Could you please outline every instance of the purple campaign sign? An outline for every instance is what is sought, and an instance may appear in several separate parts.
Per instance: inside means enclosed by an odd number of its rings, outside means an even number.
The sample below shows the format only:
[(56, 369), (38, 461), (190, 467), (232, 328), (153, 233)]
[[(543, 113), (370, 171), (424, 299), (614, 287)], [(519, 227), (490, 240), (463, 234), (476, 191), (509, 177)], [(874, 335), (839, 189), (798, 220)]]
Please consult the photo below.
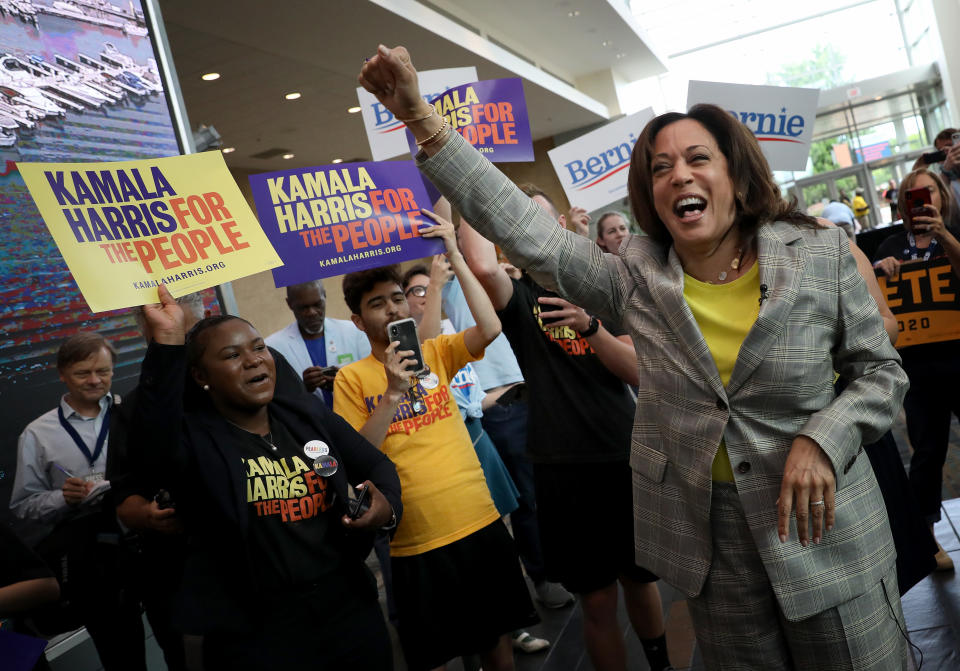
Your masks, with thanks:
[[(522, 162), (535, 160), (522, 82), (519, 77), (480, 81), (452, 88), (430, 101), (440, 115), (445, 116), (452, 127), (492, 162)], [(407, 133), (412, 155), (418, 151), (414, 137), (408, 129)]]
[(419, 172), (412, 161), (392, 161), (342, 164), (251, 175), (249, 179), (260, 224), (285, 265), (273, 270), (275, 285), (281, 287), (428, 256), (445, 251), (442, 241), (419, 237), (418, 229), (433, 224), (419, 209), (432, 207)]

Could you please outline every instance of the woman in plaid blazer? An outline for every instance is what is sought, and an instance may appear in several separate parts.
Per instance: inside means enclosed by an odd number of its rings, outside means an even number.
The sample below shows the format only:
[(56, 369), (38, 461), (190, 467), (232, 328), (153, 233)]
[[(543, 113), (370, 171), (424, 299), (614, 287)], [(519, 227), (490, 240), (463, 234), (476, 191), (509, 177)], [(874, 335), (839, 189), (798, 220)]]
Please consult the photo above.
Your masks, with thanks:
[[(638, 561), (686, 594), (707, 668), (780, 669), (902, 669), (906, 663), (906, 642), (894, 567), (895, 556), (882, 498), (862, 445), (877, 440), (893, 421), (908, 384), (841, 229), (822, 229), (782, 198), (753, 135), (729, 114), (713, 106), (696, 106), (687, 114), (664, 114), (647, 125), (633, 150), (629, 182), (633, 213), (647, 235), (629, 237), (615, 254), (606, 254), (590, 240), (560, 228), (420, 99), (415, 70), (405, 49), (382, 47), (364, 66), (358, 81), (410, 128), (422, 149), (416, 157), (421, 170), (478, 231), (498, 244), (539, 283), (598, 315), (616, 320), (631, 334), (637, 353), (640, 382), (630, 461), (634, 472), (635, 541)], [(848, 382), (843, 394), (833, 394), (834, 371)], [(754, 287), (747, 301), (733, 291)]]

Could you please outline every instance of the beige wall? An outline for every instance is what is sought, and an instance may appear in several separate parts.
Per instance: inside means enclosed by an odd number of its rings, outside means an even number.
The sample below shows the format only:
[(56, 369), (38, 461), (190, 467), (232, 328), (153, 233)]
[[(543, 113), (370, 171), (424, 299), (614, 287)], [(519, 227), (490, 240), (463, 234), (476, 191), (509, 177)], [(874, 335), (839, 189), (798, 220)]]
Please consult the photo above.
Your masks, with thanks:
[[(264, 336), (277, 331), (293, 321), (293, 316), (285, 302), (285, 290), (274, 286), (272, 273), (267, 271), (233, 281), (232, 285), (240, 316), (247, 318)], [(513, 182), (532, 182), (550, 195), (561, 212), (568, 210), (569, 206), (561, 185), (554, 172), (546, 152), (554, 146), (553, 140), (549, 138), (534, 143), (535, 161), (528, 163), (502, 163), (498, 166)], [(327, 315), (332, 318), (349, 319), (350, 311), (343, 300), (342, 287), (342, 276), (323, 279), (327, 295)], [(233, 176), (252, 209), (254, 208), (248, 176), (256, 172), (231, 169)], [(402, 264), (403, 269), (419, 261), (410, 261)], [(429, 265), (429, 259), (422, 260)]]

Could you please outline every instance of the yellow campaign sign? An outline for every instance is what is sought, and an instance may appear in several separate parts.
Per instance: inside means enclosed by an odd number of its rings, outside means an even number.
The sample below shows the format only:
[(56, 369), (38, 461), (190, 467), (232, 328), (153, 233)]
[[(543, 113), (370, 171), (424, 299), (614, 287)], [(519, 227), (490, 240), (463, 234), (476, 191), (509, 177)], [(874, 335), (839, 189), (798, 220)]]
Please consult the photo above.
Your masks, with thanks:
[(880, 270), (876, 271), (878, 282), (887, 304), (897, 320), (899, 333), (896, 345), (898, 349), (907, 346), (960, 339), (960, 283), (947, 257), (940, 257), (931, 260), (904, 262), (896, 276), (889, 278)]
[(49, 230), (91, 310), (97, 312), (135, 306), (158, 301), (157, 287), (162, 283), (176, 297), (282, 265), (281, 260), (266, 237), (218, 152), (204, 152), (190, 155), (132, 161), (95, 163), (20, 163), (16, 164)]

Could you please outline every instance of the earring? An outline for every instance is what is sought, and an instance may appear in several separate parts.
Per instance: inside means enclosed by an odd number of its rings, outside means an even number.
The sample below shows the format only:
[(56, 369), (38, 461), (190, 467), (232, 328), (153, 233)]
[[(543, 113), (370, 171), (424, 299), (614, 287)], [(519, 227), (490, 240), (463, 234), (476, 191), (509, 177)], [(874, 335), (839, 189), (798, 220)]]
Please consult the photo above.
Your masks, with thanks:
[(204, 384), (202, 388), (205, 391), (209, 391), (210, 387), (208, 384)]

